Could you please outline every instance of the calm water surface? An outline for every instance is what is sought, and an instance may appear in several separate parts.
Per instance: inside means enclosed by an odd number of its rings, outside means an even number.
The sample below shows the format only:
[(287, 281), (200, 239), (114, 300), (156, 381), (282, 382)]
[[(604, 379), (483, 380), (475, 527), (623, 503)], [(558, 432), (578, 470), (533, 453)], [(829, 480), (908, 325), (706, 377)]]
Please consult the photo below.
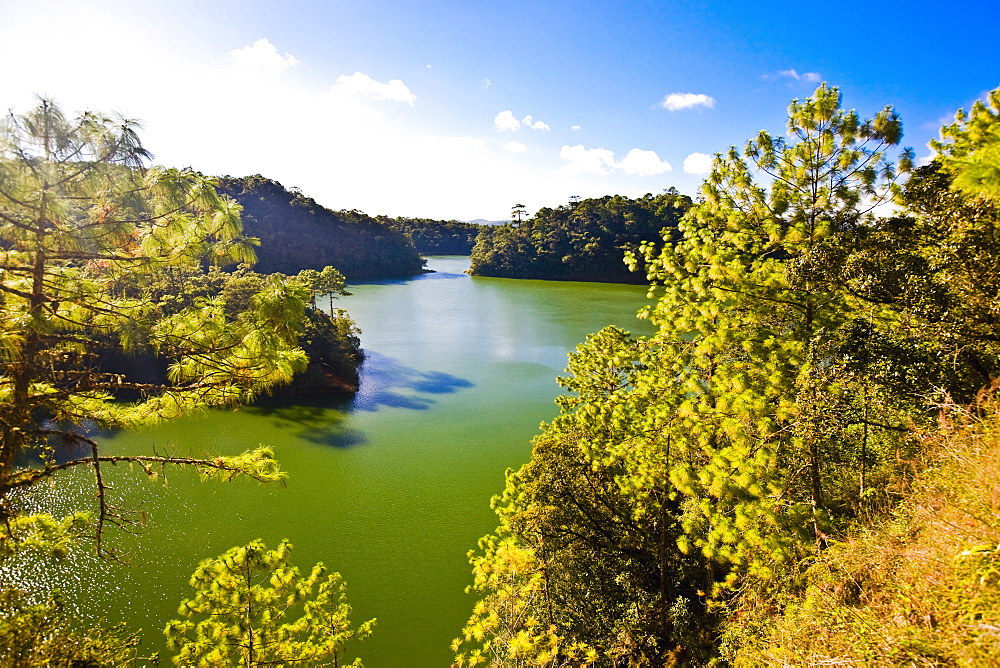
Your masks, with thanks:
[[(353, 295), (338, 301), (360, 325), (366, 355), (359, 395), (347, 405), (322, 400), (294, 405), (276, 402), (234, 411), (218, 411), (104, 439), (106, 451), (179, 454), (234, 453), (259, 444), (271, 445), (290, 476), (286, 487), (199, 481), (191, 472), (170, 472), (165, 486), (141, 482), (143, 475), (123, 469), (115, 472), (122, 503), (145, 512), (139, 537), (115, 536), (130, 565), (108, 565), (80, 556), (61, 566), (58, 583), (82, 609), (95, 610), (106, 619), (141, 628), (148, 651), (163, 650), (161, 628), (190, 590), (186, 581), (200, 560), (260, 537), (272, 546), (285, 537), (294, 544), (294, 563), (305, 571), (318, 560), (344, 575), (355, 621), (378, 617), (375, 633), (366, 641), (349, 646), (349, 656), (361, 655), (367, 667), (448, 666), (451, 656), (448, 646), (469, 616), (473, 600), (463, 590), (472, 581), (466, 553), (497, 524), (488, 500), (504, 486), (504, 470), (526, 462), (539, 422), (555, 416), (556, 377), (565, 367), (567, 354), (591, 332), (611, 323), (644, 334), (650, 326), (633, 315), (645, 302), (644, 287), (467, 277), (468, 258), (445, 256), (428, 259), (434, 273), (407, 280), (352, 285)], [(44, 499), (49, 506), (72, 507), (63, 487), (59, 498)], [(28, 582), (39, 575), (26, 567), (14, 576)], [(82, 477), (76, 483), (82, 495), (89, 492)]]

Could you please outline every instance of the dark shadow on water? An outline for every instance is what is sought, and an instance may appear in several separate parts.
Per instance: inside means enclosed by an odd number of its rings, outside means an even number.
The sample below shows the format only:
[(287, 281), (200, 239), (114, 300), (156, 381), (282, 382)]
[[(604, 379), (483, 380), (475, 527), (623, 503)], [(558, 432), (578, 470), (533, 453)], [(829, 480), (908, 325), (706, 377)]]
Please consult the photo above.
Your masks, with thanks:
[(362, 431), (347, 428), (344, 424), (346, 416), (344, 412), (351, 406), (350, 400), (309, 400), (297, 399), (293, 405), (286, 400), (271, 400), (265, 399), (241, 410), (250, 414), (269, 418), (277, 428), (290, 431), (298, 438), (313, 443), (341, 448), (346, 448), (364, 444), (368, 440)]
[(407, 408), (413, 410), (426, 410), (436, 402), (432, 397), (423, 395), (436, 395), (453, 393), (461, 389), (472, 387), (473, 383), (466, 379), (442, 372), (433, 371), (425, 372), (406, 365), (396, 359), (371, 351), (365, 351), (365, 359), (361, 371), (360, 389), (350, 406), (353, 410), (376, 411), (383, 407)]
[(429, 280), (469, 278), (469, 276), (463, 273), (429, 271), (429, 272), (405, 278), (366, 280), (357, 280), (349, 282), (348, 289), (352, 286), (375, 285), (402, 285), (417, 281)]
[(435, 271), (430, 273), (423, 274), (415, 277), (411, 280), (426, 280), (449, 279), (455, 279), (470, 278), (467, 274), (462, 273), (442, 272)]

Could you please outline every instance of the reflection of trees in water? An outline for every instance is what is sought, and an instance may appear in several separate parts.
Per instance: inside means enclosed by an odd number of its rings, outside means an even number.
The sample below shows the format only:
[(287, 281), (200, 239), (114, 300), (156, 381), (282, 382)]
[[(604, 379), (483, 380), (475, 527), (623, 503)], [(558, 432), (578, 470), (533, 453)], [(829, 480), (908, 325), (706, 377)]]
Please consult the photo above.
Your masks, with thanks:
[(406, 408), (416, 410), (426, 410), (437, 402), (430, 395), (448, 394), (474, 385), (471, 381), (451, 374), (435, 371), (422, 371), (406, 365), (396, 359), (371, 351), (365, 351), (365, 359), (362, 366), (360, 388), (351, 405), (354, 410), (376, 411), (383, 407)]
[(362, 431), (347, 427), (345, 421), (350, 411), (376, 411), (386, 407), (426, 410), (434, 405), (433, 395), (448, 394), (474, 385), (468, 380), (440, 371), (422, 371), (406, 365), (396, 359), (375, 352), (367, 351), (361, 371), (360, 390), (352, 400), (335, 402), (320, 400), (314, 402), (300, 401), (291, 405), (279, 400), (263, 400), (243, 410), (249, 413), (269, 418), (275, 426), (309, 442), (343, 448), (364, 444), (368, 439)]

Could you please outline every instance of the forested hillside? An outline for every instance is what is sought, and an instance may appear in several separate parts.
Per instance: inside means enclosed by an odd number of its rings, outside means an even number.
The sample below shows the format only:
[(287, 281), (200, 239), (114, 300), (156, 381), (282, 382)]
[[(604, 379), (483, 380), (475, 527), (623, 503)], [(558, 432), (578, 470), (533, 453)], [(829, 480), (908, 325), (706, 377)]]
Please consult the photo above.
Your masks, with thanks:
[(478, 235), (486, 226), (472, 223), (415, 218), (398, 217), (394, 218), (378, 217), (390, 227), (409, 235), (418, 252), (425, 255), (440, 255), (470, 255)]
[[(706, 665), (994, 665), (1000, 656), (1000, 549), (995, 402), (986, 399), (1000, 380), (1000, 89), (943, 130), (934, 163), (911, 172), (912, 151), (887, 152), (902, 140), (902, 121), (889, 106), (867, 121), (840, 106), (840, 93), (824, 84), (808, 99), (791, 103), (787, 134), (760, 133), (743, 148), (718, 155), (700, 198), (679, 224), (677, 243), (645, 244), (641, 253), (658, 302), (646, 312), (659, 332), (641, 339), (613, 327), (594, 334), (571, 357), (559, 414), (535, 439), (531, 462), (508, 475), (506, 490), (493, 501), (501, 524), (471, 556), (479, 604), (454, 646), (457, 665)], [(876, 205), (894, 200), (900, 212), (889, 219), (876, 216)]]
[(405, 234), (359, 211), (330, 211), (302, 193), (287, 190), (277, 182), (258, 175), (239, 178), (223, 177), (219, 179), (219, 192), (233, 198), (243, 207), (243, 224), (246, 235), (260, 239), (256, 269), (263, 273), (277, 272), (294, 274), (304, 269), (322, 270), (326, 266), (333, 266), (349, 280), (409, 276), (422, 272), (423, 264), (416, 249)]
[(470, 272), (475, 275), (518, 278), (635, 283), (645, 283), (645, 275), (630, 271), (623, 261), (626, 251), (635, 251), (643, 243), (659, 244), (672, 237), (680, 219), (691, 203), (690, 198), (672, 189), (662, 194), (635, 199), (617, 196), (588, 199), (555, 208), (543, 208), (528, 220), (483, 229), (472, 252)]

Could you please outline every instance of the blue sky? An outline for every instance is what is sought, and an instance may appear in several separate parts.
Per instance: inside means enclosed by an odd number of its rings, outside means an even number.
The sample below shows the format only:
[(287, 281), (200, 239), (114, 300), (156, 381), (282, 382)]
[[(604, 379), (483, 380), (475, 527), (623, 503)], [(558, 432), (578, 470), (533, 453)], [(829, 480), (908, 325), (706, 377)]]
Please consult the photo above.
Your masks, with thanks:
[(0, 104), (17, 112), (30, 107), (33, 93), (51, 95), (67, 109), (115, 110), (144, 121), (143, 139), (159, 163), (230, 175), (260, 173), (301, 189), (329, 208), (357, 208), (369, 213), (464, 219), (507, 219), (512, 204), (524, 203), (530, 211), (567, 202), (568, 196), (639, 195), (671, 187), (696, 195), (708, 157), (765, 129), (781, 132), (789, 100), (808, 96), (820, 80), (841, 87), (846, 105), (868, 116), (890, 103), (903, 115), (906, 145), (927, 157), (926, 143), (955, 112), (1000, 85), (1000, 60), (995, 51), (1000, 1), (963, 6), (939, 2), (742, 3), (734, 2), (553, 2), (291, 1), (280, 2), (196, 1), (0, 0)]

